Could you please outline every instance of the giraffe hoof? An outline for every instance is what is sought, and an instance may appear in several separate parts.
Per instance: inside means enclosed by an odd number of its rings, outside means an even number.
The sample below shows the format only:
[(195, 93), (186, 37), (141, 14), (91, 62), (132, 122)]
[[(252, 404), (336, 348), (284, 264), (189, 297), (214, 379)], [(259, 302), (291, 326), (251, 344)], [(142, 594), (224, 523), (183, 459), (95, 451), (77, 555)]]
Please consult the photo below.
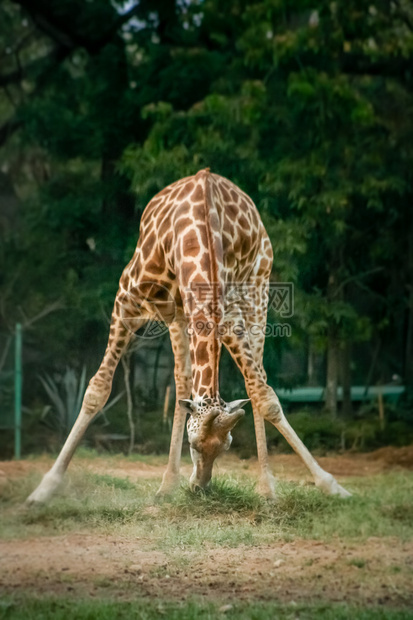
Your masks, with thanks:
[(343, 487), (337, 483), (336, 484), (335, 490), (331, 493), (334, 495), (337, 495), (342, 498), (345, 499), (353, 496), (352, 495), (352, 494)]
[(273, 501), (277, 501), (278, 497), (276, 493), (275, 488), (276, 479), (271, 475), (267, 478), (260, 479), (256, 488), (257, 493), (265, 499)]
[(24, 505), (28, 507), (31, 507), (45, 505), (49, 501), (51, 494), (38, 489), (37, 489), (25, 500)]
[(279, 497), (275, 492), (274, 490), (268, 489), (261, 491), (258, 487), (257, 491), (258, 493), (261, 497), (269, 502), (273, 503), (277, 503), (279, 498)]
[(316, 486), (325, 493), (329, 495), (336, 495), (344, 499), (352, 496), (352, 494), (339, 484), (331, 474), (328, 474), (316, 483)]
[(44, 475), (44, 476), (40, 484), (31, 494), (26, 500), (25, 505), (30, 506), (39, 505), (47, 503), (60, 485), (62, 481), (62, 476), (49, 472)]
[(169, 496), (173, 494), (180, 486), (181, 479), (180, 475), (166, 476), (165, 473), (161, 485), (156, 493), (156, 499), (161, 499)]

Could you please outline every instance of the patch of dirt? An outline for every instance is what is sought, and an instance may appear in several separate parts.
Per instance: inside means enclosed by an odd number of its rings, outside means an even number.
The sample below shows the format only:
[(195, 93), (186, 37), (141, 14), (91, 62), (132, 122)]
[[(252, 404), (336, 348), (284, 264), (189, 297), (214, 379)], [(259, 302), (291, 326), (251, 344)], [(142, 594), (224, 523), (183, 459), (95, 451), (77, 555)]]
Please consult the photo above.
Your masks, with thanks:
[(17, 478), (18, 477), (25, 476), (34, 470), (38, 470), (40, 466), (40, 468), (47, 468), (52, 462), (49, 458), (45, 463), (43, 458), (41, 462), (40, 460), (35, 463), (28, 461), (4, 461), (0, 462), (0, 476), (3, 477)]
[(388, 466), (398, 466), (409, 469), (413, 469), (413, 445), (402, 447), (396, 447), (390, 446), (381, 448), (368, 455), (368, 458), (374, 461), (378, 461), (384, 463)]
[[(142, 538), (95, 534), (91, 532), (52, 537), (41, 537), (25, 540), (0, 541), (0, 592), (6, 594), (71, 595), (91, 597), (116, 596), (119, 600), (143, 597), (184, 600), (195, 595), (223, 603), (239, 600), (275, 600), (286, 602), (342, 601), (364, 605), (406, 606), (413, 605), (413, 543), (395, 539), (371, 538), (358, 544), (340, 541), (326, 542), (299, 540), (264, 545), (227, 548), (204, 545), (201, 551), (171, 549), (166, 553), (152, 549), (154, 541)], [(367, 476), (395, 469), (412, 467), (413, 446), (406, 448), (385, 448), (369, 454), (348, 454), (317, 458), (323, 468), (338, 477)], [(132, 479), (161, 477), (167, 460), (161, 458), (158, 464), (150, 464), (119, 457), (80, 458), (75, 456), (70, 468)], [(269, 457), (275, 476), (287, 480), (309, 480), (309, 475), (297, 456), (282, 454)], [(51, 458), (45, 457), (36, 461), (0, 462), (0, 478), (6, 480), (25, 476), (34, 471), (42, 473), (48, 470), (53, 462)], [(258, 472), (257, 459), (240, 460), (235, 454), (227, 454), (216, 463), (215, 474), (234, 472), (256, 477)], [(188, 477), (192, 467), (187, 462), (182, 469), (183, 476)]]
[(361, 546), (336, 542), (328, 544), (322, 542), (299, 540), (255, 547), (222, 548), (206, 548), (201, 552), (180, 552), (177, 561), (169, 554), (148, 549), (145, 540), (86, 534), (76, 534), (57, 537), (18, 541), (0, 542), (0, 590), (6, 594), (19, 593), (42, 595), (114, 596), (120, 599), (132, 599), (140, 596), (157, 597), (164, 599), (183, 600), (194, 595), (217, 601), (264, 600), (315, 602), (323, 600), (361, 604), (406, 606), (413, 603), (411, 576), (413, 565), (413, 543), (402, 543), (397, 540), (369, 539)]
[[(413, 469), (413, 445), (404, 447), (385, 447), (370, 453), (346, 453), (339, 455), (316, 457), (321, 466), (334, 475), (341, 477), (358, 476), (379, 474), (390, 469)], [(94, 459), (80, 458), (75, 455), (70, 466), (71, 471), (78, 469), (83, 471), (87, 469), (96, 473), (121, 477), (138, 478), (157, 478), (161, 477), (166, 467), (167, 459), (162, 459), (163, 462), (152, 464), (126, 459), (121, 455), (115, 458), (102, 456)], [(271, 467), (275, 475), (281, 479), (290, 480), (309, 479), (309, 473), (299, 458), (294, 454), (273, 454), (269, 457)], [(48, 455), (33, 461), (6, 461), (0, 462), (0, 479), (17, 478), (28, 474), (34, 471), (45, 473), (51, 466), (53, 461)], [(258, 463), (256, 458), (241, 459), (234, 453), (228, 452), (217, 460), (214, 466), (214, 474), (235, 472), (254, 475), (258, 475)], [(183, 476), (189, 477), (193, 466), (184, 463), (181, 469)]]

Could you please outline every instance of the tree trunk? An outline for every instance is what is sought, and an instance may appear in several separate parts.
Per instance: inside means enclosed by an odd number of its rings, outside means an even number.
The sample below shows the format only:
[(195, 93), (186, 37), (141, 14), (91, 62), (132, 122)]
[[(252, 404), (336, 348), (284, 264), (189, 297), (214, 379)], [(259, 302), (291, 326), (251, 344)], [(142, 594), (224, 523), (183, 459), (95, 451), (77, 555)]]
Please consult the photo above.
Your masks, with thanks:
[(404, 382), (411, 390), (413, 387), (413, 235), (410, 233), (408, 240), (408, 271), (407, 275), (408, 281), (408, 296), (407, 319), (407, 328), (404, 358)]
[(341, 373), (341, 384), (343, 393), (342, 410), (344, 417), (350, 418), (353, 412), (351, 394), (351, 371), (352, 345), (351, 341), (347, 340), (343, 343), (341, 351), (340, 369)]
[[(327, 331), (327, 370), (325, 394), (325, 409), (334, 419), (337, 415), (337, 394), (339, 366), (339, 341), (338, 326), (334, 319), (333, 312), (329, 319), (329, 323)], [(327, 287), (327, 299), (334, 311), (334, 305), (342, 296), (342, 289), (338, 287), (338, 271), (342, 261), (342, 257), (340, 253), (340, 249), (336, 247), (333, 251), (331, 257)]]
[(130, 364), (131, 356), (130, 352), (126, 352), (121, 359), (124, 375), (124, 383), (126, 392), (127, 402), (127, 415), (129, 424), (130, 434), (130, 439), (129, 443), (128, 456), (133, 452), (135, 441), (135, 427), (133, 419), (133, 404), (131, 388), (130, 383)]
[(413, 284), (410, 289), (409, 302), (408, 312), (407, 319), (407, 332), (405, 350), (405, 362), (404, 381), (406, 385), (411, 389), (413, 389)]
[(325, 409), (334, 419), (337, 415), (337, 395), (338, 379), (339, 357), (339, 344), (335, 328), (330, 325), (328, 334), (327, 357), (327, 372), (325, 394)]
[(158, 402), (159, 391), (158, 380), (158, 372), (161, 359), (161, 354), (163, 349), (164, 341), (162, 338), (157, 348), (154, 363), (153, 378), (152, 397), (154, 406), (157, 406)]
[(307, 386), (316, 386), (317, 384), (315, 369), (315, 352), (311, 340), (310, 338), (308, 344), (307, 367)]

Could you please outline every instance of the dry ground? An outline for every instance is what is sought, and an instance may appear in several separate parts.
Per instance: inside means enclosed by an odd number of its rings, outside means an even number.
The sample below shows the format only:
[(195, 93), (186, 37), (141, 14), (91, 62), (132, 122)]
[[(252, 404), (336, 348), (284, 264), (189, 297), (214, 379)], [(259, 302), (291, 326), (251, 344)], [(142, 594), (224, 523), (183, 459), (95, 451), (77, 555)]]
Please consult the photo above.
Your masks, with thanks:
[[(343, 539), (339, 533), (327, 541), (285, 537), (268, 544), (241, 543), (237, 546), (221, 546), (207, 542), (201, 546), (164, 549), (155, 543), (151, 534), (120, 526), (109, 531), (94, 530), (92, 521), (77, 532), (59, 532), (50, 527), (50, 532), (34, 537), (28, 527), (27, 536), (0, 541), (0, 592), (8, 595), (25, 594), (99, 597), (106, 596), (128, 600), (136, 596), (181, 601), (192, 595), (229, 603), (238, 600), (294, 602), (340, 601), (366, 606), (383, 606), (413, 609), (413, 540), (392, 536), (370, 536), (363, 540)], [(318, 458), (320, 464), (342, 481), (358, 480), (392, 472), (407, 472), (413, 468), (413, 447), (383, 449), (367, 455), (359, 454)], [(165, 466), (165, 459), (154, 459), (147, 462), (132, 461), (122, 457), (94, 459), (75, 457), (71, 470), (93, 472), (136, 481), (160, 479)], [(0, 480), (3, 486), (34, 471), (45, 472), (52, 461), (44, 457), (32, 461), (0, 462)], [(271, 456), (273, 470), (278, 479), (293, 481), (304, 480), (308, 482), (308, 477), (298, 458), (293, 455)], [(216, 468), (218, 473), (237, 473), (256, 475), (257, 460), (240, 461), (234, 454), (223, 457)], [(155, 502), (146, 508), (146, 514), (153, 518), (154, 524), (159, 517), (159, 506)], [(183, 474), (188, 477), (190, 466), (187, 462), (183, 468)]]

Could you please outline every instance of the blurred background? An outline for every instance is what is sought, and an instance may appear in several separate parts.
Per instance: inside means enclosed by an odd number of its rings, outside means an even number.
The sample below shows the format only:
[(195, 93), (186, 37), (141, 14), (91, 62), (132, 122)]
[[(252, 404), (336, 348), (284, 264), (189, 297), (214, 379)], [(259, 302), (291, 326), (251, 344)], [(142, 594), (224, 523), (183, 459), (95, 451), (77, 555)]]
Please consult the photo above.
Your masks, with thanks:
[[(286, 319), (270, 312), (269, 322), (290, 325), (288, 332), (266, 338), (265, 362), (270, 384), (278, 390), (291, 421), (310, 449), (321, 451), (373, 449), (387, 444), (404, 445), (413, 441), (413, 8), (410, 1), (204, 0), (1, 0), (0, 17), (0, 457), (13, 457), (16, 414), (21, 454), (58, 450), (77, 414), (88, 379), (96, 372), (106, 346), (109, 320), (119, 278), (136, 245), (141, 215), (149, 199), (166, 185), (205, 167), (232, 180), (254, 199), (273, 242), (274, 254), (273, 281), (294, 284), (294, 315)], [(90, 429), (84, 442), (95, 450), (165, 452), (168, 448), (174, 399), (172, 354), (167, 334), (156, 338), (138, 338), (116, 373), (111, 401)], [(224, 353), (221, 364), (221, 395), (227, 400), (245, 395), (241, 376)], [(254, 453), (251, 414), (237, 427), (233, 444), (245, 459)], [(270, 449), (287, 450), (284, 442), (273, 429), (268, 432)], [(23, 378), (21, 420), (18, 413), (21, 369)]]

